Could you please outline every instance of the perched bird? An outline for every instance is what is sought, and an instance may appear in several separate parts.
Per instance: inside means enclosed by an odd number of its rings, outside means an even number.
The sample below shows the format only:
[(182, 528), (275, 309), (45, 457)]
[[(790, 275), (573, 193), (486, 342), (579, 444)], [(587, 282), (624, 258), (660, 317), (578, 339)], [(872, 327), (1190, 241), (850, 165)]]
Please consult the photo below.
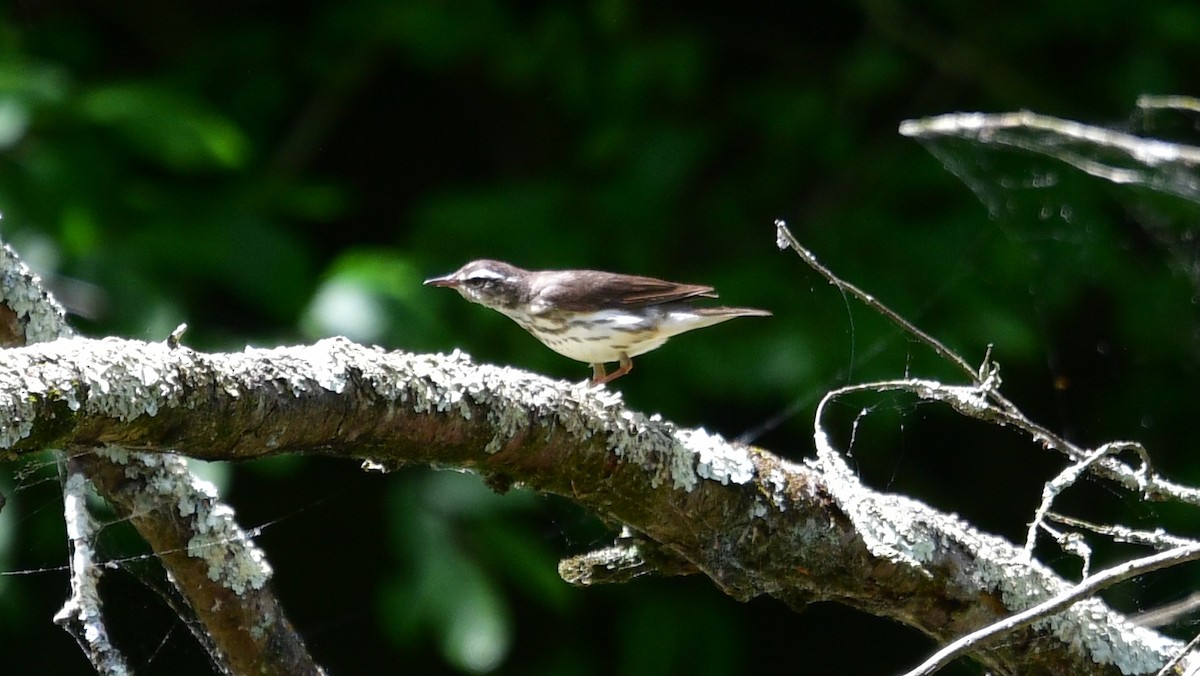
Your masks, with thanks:
[[(718, 297), (712, 287), (671, 282), (653, 278), (589, 270), (529, 271), (501, 261), (477, 260), (446, 276), (427, 279), (425, 285), (453, 288), (468, 300), (502, 312), (555, 352), (593, 366), (592, 385), (602, 385), (630, 372), (633, 358), (657, 348), (672, 336), (742, 316), (771, 316), (769, 311), (749, 308), (691, 306), (690, 301), (700, 297)], [(605, 363), (619, 362), (619, 369), (606, 374)]]

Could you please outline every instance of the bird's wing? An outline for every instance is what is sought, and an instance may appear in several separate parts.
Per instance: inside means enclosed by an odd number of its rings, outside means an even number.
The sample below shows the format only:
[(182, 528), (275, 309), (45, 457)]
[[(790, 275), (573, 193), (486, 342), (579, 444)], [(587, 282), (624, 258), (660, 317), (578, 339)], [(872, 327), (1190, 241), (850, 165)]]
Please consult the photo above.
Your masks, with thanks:
[(537, 305), (548, 308), (553, 307), (571, 311), (645, 306), (678, 301), (696, 297), (718, 297), (711, 286), (676, 283), (654, 278), (587, 270), (540, 273), (531, 299)]

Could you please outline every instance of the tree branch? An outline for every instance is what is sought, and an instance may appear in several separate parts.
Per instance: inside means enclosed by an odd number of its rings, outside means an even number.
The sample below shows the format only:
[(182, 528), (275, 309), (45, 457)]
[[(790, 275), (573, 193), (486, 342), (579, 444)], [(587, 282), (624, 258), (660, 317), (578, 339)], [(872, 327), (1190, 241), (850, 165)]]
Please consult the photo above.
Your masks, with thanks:
[[(126, 674), (129, 670), (119, 650), (111, 643), (103, 618), (98, 584), (103, 568), (93, 557), (92, 533), (97, 529), (85, 503), (85, 477), (121, 516), (129, 518), (140, 533), (154, 548), (172, 580), (201, 623), (186, 622), (221, 671), (233, 673), (288, 674), (321, 674), (266, 585), (271, 567), (235, 523), (232, 509), (217, 502), (214, 490), (197, 482), (179, 457), (138, 455), (111, 448), (107, 458), (87, 453), (59, 462), (63, 482), (64, 516), (68, 526), (72, 594), (54, 619), (75, 638), (100, 674)], [(60, 307), (8, 246), (0, 246), (0, 344), (7, 348), (73, 336)], [(6, 436), (22, 426), (12, 418), (1, 425), (0, 434)], [(47, 443), (46, 447), (63, 448), (70, 445)]]
[[(617, 393), (554, 381), (510, 369), (474, 364), (460, 353), (444, 356), (388, 352), (332, 338), (310, 346), (214, 354), (135, 341), (72, 339), (0, 353), (0, 447), (15, 455), (47, 446), (94, 447), (117, 444), (149, 452), (171, 449), (203, 459), (243, 459), (293, 451), (355, 458), (383, 467), (417, 464), (473, 469), (499, 488), (517, 482), (539, 491), (567, 496), (610, 520), (625, 523), (660, 549), (676, 571), (695, 567), (737, 600), (768, 594), (797, 607), (814, 600), (833, 600), (906, 623), (943, 643), (1050, 598), (1071, 586), (1016, 547), (913, 500), (846, 484), (834, 469), (791, 463), (760, 449), (730, 443), (701, 429), (687, 429), (624, 408)], [(996, 670), (1023, 673), (1139, 673), (1156, 670), (1181, 644), (1135, 626), (1091, 598), (1044, 622), (1017, 630), (1002, 644), (978, 649), (973, 656)], [(902, 557), (883, 556), (867, 547), (860, 529), (868, 518), (872, 542), (887, 536)], [(854, 519), (842, 510), (852, 499)], [(1039, 651), (1025, 649), (1037, 639)]]

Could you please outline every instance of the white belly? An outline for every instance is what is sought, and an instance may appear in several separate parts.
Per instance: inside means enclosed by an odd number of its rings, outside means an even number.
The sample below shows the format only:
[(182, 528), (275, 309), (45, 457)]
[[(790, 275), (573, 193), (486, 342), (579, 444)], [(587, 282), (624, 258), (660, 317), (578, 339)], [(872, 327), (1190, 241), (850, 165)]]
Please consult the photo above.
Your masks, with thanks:
[(569, 358), (589, 364), (618, 362), (623, 354), (632, 358), (658, 348), (673, 335), (723, 321), (729, 317), (700, 316), (685, 310), (663, 310), (654, 318), (644, 318), (621, 311), (605, 310), (588, 315), (580, 315), (568, 321), (565, 327), (556, 326), (554, 331), (538, 331), (539, 326), (545, 324), (536, 318), (529, 324), (518, 320), (519, 323), (548, 347)]
[(541, 341), (556, 352), (572, 359), (590, 364), (616, 362), (620, 360), (622, 353), (631, 358), (653, 350), (665, 343), (668, 337), (664, 335), (640, 334), (622, 334), (611, 340), (597, 340), (586, 334), (568, 332), (557, 336), (538, 336)]

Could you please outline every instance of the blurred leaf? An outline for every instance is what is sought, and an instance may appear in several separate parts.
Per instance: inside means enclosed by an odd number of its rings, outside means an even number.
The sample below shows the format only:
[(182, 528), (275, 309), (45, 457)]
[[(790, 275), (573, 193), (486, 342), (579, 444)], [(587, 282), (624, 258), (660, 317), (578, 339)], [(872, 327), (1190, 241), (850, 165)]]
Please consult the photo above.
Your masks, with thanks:
[(449, 662), (471, 673), (486, 673), (498, 667), (507, 655), (511, 647), (513, 630), (503, 596), (488, 579), (479, 567), (461, 563), (457, 565), (434, 565), (432, 569), (430, 587), (441, 592), (433, 602), (440, 605), (436, 613), (440, 621), (442, 649)]
[(14, 99), (5, 97), (0, 93), (0, 151), (16, 144), (23, 138), (30, 122), (30, 115), (26, 106)]
[(482, 545), (487, 552), (489, 561), (504, 571), (505, 575), (532, 597), (558, 610), (564, 610), (572, 598), (571, 587), (564, 582), (557, 572), (558, 557), (549, 549), (543, 539), (516, 524), (498, 520), (493, 526), (479, 530), (479, 537)]
[(70, 79), (65, 69), (54, 64), (29, 58), (9, 55), (0, 57), (0, 97), (12, 100), (28, 106), (61, 104), (65, 102), (70, 90)]
[(448, 518), (488, 518), (501, 513), (527, 510), (535, 504), (535, 495), (527, 490), (515, 489), (501, 495), (484, 485), (475, 474), (468, 472), (443, 471), (431, 473), (421, 487), (422, 499), (427, 507)]
[(407, 346), (419, 340), (422, 334), (429, 334), (435, 322), (432, 305), (428, 302), (427, 289), (422, 287), (423, 276), (410, 258), (392, 250), (358, 248), (343, 252), (331, 265), (324, 279), (305, 309), (301, 324), (305, 334), (313, 337), (343, 335), (357, 341), (376, 343), (404, 340)]
[[(394, 497), (392, 513), (398, 554), (404, 559), (403, 574), (391, 579), (382, 610), (393, 619), (387, 620), (396, 640), (409, 644), (420, 627), (434, 634), (447, 660), (462, 669), (480, 674), (498, 667), (509, 651), (514, 636), (506, 598), (480, 562), (490, 557), (490, 551), (463, 547), (465, 537), (497, 526), (489, 516), (497, 506), (513, 507), (478, 483), (473, 477), (449, 472), (422, 474), (427, 481), (408, 482), (408, 490), (398, 489)], [(476, 519), (483, 519), (484, 527), (480, 528)]]
[(60, 68), (28, 59), (9, 56), (0, 58), (0, 151), (14, 146), (24, 138), (36, 115), (41, 109), (61, 104), (68, 97), (69, 81), (64, 71)]
[(126, 83), (91, 88), (81, 96), (80, 106), (84, 115), (96, 123), (110, 127), (123, 136), (143, 157), (171, 169), (183, 171), (219, 168), (237, 168), (244, 164), (248, 155), (248, 142), (236, 124), (199, 100), (188, 96), (178, 90), (148, 83)]

